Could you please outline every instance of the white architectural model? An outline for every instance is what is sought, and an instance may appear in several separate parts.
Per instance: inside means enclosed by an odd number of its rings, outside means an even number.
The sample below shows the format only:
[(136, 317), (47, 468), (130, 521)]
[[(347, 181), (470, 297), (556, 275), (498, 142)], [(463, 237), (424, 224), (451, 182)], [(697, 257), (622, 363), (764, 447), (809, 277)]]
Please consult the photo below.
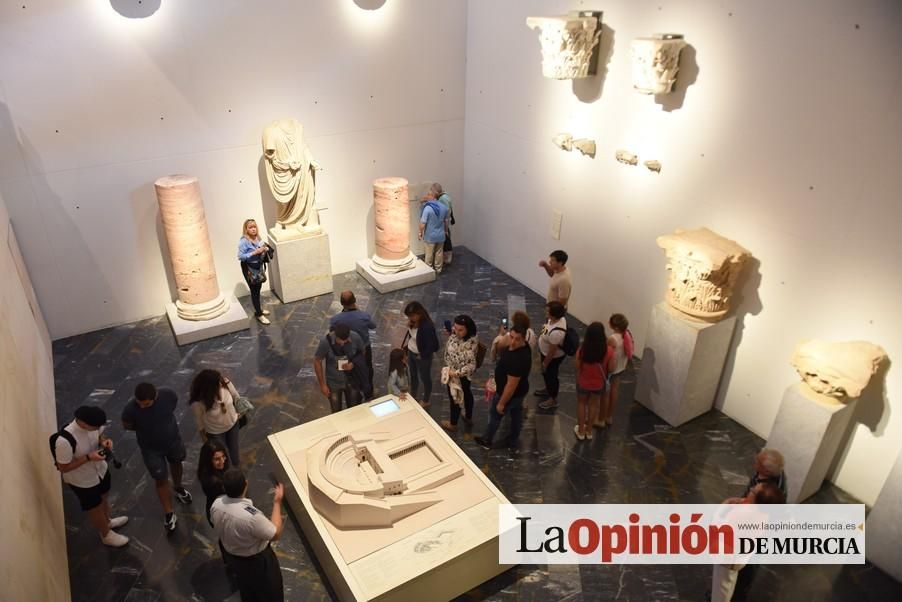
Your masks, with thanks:
[(158, 179), (154, 184), (162, 221), (165, 232), (178, 293), (178, 299), (175, 303), (177, 314), (182, 319), (193, 321), (211, 320), (227, 312), (230, 304), (220, 290), (213, 258), (198, 178), (186, 175), (172, 175)]
[(539, 30), (542, 55), (542, 70), (545, 77), (555, 79), (573, 79), (584, 78), (595, 74), (589, 72), (593, 56), (602, 31), (600, 18), (593, 16), (580, 16), (577, 14), (552, 17), (528, 17), (526, 23), (529, 28)]
[(666, 94), (670, 93), (679, 69), (679, 61), (681, 50), (687, 45), (679, 34), (659, 34), (651, 37), (643, 37), (634, 39), (631, 44), (632, 64), (632, 78), (634, 90), (644, 94)]
[(338, 528), (367, 528), (388, 527), (405, 517), (440, 502), (443, 497), (432, 488), (463, 475), (462, 467), (442, 457), (430, 443), (430, 432), (422, 428), (394, 439), (389, 433), (374, 431), (359, 431), (348, 434), (335, 434), (325, 437), (307, 451), (307, 465), (311, 500), (318, 511)]
[(806, 385), (816, 392), (842, 400), (849, 398), (858, 398), (882, 363), (888, 358), (885, 350), (879, 346), (865, 341), (833, 342), (821, 340), (810, 340), (798, 344), (792, 358), (792, 363)]
[(288, 118), (271, 122), (263, 131), (262, 144), (267, 177), (271, 191), (278, 203), (277, 224), (269, 231), (269, 235), (277, 241), (285, 241), (318, 234), (322, 232), (315, 204), (315, 171), (320, 169), (304, 140), (303, 127), (297, 120)]
[(574, 139), (569, 133), (561, 133), (552, 138), (552, 142), (559, 148), (566, 151), (572, 151), (575, 147), (582, 155), (594, 158), (596, 153), (596, 144), (594, 140), (586, 138)]
[(691, 316), (714, 321), (718, 320), (729, 311), (732, 292), (743, 266), (750, 256), (749, 252), (732, 240), (723, 237), (706, 228), (694, 230), (676, 230), (675, 234), (657, 237), (657, 245), (666, 251), (669, 282), (665, 300), (673, 307)]
[(615, 153), (615, 157), (618, 162), (629, 165), (634, 166), (638, 164), (638, 156), (628, 151), (624, 150), (617, 150)]

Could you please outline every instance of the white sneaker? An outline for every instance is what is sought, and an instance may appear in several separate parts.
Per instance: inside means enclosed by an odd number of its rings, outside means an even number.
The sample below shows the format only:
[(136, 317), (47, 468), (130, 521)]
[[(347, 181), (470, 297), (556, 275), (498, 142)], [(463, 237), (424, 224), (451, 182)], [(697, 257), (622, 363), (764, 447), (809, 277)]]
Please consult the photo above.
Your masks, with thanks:
[(111, 519), (109, 524), (111, 529), (119, 528), (125, 525), (128, 521), (130, 517), (124, 516), (121, 516), (112, 518)]
[(270, 320), (264, 315), (260, 315), (256, 317), (257, 321), (261, 323), (262, 324), (267, 325), (271, 324)]
[(270, 315), (272, 313), (268, 310), (263, 308), (262, 313), (265, 317), (266, 316)]
[(118, 548), (125, 546), (129, 542), (129, 538), (114, 531), (110, 530), (107, 535), (101, 538), (102, 543), (109, 546)]

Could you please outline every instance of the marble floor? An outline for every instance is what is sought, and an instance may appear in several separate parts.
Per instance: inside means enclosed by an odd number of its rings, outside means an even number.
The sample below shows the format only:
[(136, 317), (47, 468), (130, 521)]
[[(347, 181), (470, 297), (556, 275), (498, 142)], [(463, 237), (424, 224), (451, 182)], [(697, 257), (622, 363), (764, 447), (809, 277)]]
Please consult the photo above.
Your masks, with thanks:
[[(66, 424), (77, 406), (87, 403), (103, 406), (112, 421), (110, 433), (124, 467), (114, 471), (110, 498), (114, 511), (132, 517), (124, 532), (132, 542), (118, 551), (101, 545), (67, 490), (64, 495), (72, 600), (142, 602), (239, 600), (229, 588), (212, 531), (204, 517), (202, 490), (194, 478), (199, 447), (185, 396), (196, 370), (210, 366), (224, 371), (258, 407), (253, 423), (241, 431), (242, 464), (249, 477), (250, 494), (265, 510), (275, 460), (265, 435), (328, 414), (328, 403), (319, 393), (312, 365), (313, 352), (331, 316), (340, 309), (334, 294), (285, 305), (270, 297), (271, 324), (178, 348), (165, 316), (56, 341), (54, 355), (59, 422)], [(592, 441), (576, 442), (573, 432), (575, 401), (572, 361), (564, 361), (561, 407), (551, 416), (530, 412), (517, 453), (502, 449), (483, 451), (471, 438), (481, 432), (487, 414), (481, 387), (491, 367), (484, 366), (473, 383), (477, 400), (475, 433), (460, 431), (453, 437), (514, 503), (635, 503), (680, 502), (715, 503), (744, 489), (752, 457), (764, 441), (716, 410), (675, 430), (631, 400), (635, 378), (628, 376), (613, 426)], [(454, 263), (433, 283), (380, 296), (354, 272), (334, 277), (335, 291), (354, 289), (361, 307), (372, 313), (379, 328), (373, 340), (378, 393), (383, 393), (389, 350), (401, 341), (405, 325), (400, 310), (408, 300), (421, 300), (438, 324), (462, 312), (474, 317), (484, 341), (490, 340), (508, 308), (525, 307), (536, 325), (542, 321), (543, 299), (471, 252), (455, 250)], [(707, 566), (582, 566), (518, 566), (461, 597), (466, 600), (538, 600), (703, 601), (711, 578)], [(168, 536), (163, 530), (161, 510), (132, 434), (123, 433), (118, 415), (138, 382), (145, 380), (175, 389), (181, 397), (178, 416), (188, 449), (186, 484), (196, 498), (191, 506), (177, 505), (178, 529)], [(868, 563), (862, 566), (762, 566), (745, 594), (745, 600), (853, 600), (857, 602), (902, 599), (902, 586)], [(276, 547), (283, 573), (287, 600), (326, 600), (334, 598), (293, 517)], [(448, 402), (437, 386), (430, 411), (436, 421), (448, 416)], [(827, 484), (812, 502), (854, 501)], [(530, 378), (532, 389), (541, 387), (541, 376), (535, 371)], [(644, 320), (644, 310), (630, 317)]]

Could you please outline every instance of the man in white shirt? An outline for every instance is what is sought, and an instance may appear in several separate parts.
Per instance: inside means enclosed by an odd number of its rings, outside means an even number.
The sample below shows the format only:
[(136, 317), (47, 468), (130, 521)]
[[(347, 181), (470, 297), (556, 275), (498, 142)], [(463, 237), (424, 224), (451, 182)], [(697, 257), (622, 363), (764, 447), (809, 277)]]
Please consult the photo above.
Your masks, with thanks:
[(546, 314), (547, 320), (539, 337), (538, 344), (542, 366), (542, 372), (545, 385), (545, 389), (534, 394), (540, 397), (548, 397), (545, 401), (539, 403), (538, 407), (544, 410), (552, 410), (558, 406), (557, 398), (560, 386), (559, 377), (559, 368), (566, 356), (563, 348), (567, 327), (565, 306), (556, 300), (546, 304)]
[(546, 296), (546, 302), (558, 301), (567, 309), (572, 290), (572, 283), (570, 273), (566, 265), (568, 258), (568, 254), (562, 250), (556, 250), (549, 254), (548, 260), (543, 260), (539, 262), (539, 267), (543, 268), (550, 278), (548, 292)]
[(283, 518), (281, 512), (281, 503), (284, 493), (283, 484), (277, 484), (274, 489), (272, 514), (269, 520), (247, 497), (247, 482), (241, 470), (233, 468), (225, 472), (223, 479), (225, 494), (215, 500), (210, 511), (211, 521), (223, 547), (229, 555), (229, 564), (236, 572), (242, 602), (280, 602), (284, 600), (283, 585), (279, 562), (269, 543), (279, 539), (283, 528)]
[(102, 448), (112, 451), (113, 442), (102, 434), (106, 421), (106, 414), (101, 408), (94, 406), (81, 406), (75, 412), (75, 419), (57, 434), (53, 446), (54, 457), (58, 469), (62, 474), (63, 479), (77, 496), (82, 510), (87, 513), (90, 523), (99, 533), (104, 544), (114, 547), (125, 546), (130, 539), (112, 530), (126, 524), (128, 516), (111, 517), (107, 497), (111, 484), (111, 478)]

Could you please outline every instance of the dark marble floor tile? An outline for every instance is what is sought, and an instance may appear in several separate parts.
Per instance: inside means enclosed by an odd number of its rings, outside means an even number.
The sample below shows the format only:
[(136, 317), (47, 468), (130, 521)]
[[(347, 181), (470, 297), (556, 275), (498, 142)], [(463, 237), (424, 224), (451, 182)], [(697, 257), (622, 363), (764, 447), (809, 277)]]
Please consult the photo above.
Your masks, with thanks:
[[(313, 353), (331, 315), (340, 309), (335, 294), (283, 305), (270, 295), (263, 295), (274, 323), (266, 328), (252, 321), (249, 330), (178, 348), (164, 316), (56, 341), (53, 346), (59, 421), (66, 424), (79, 404), (94, 403), (106, 408), (123, 469), (114, 471), (111, 501), (115, 514), (126, 513), (132, 518), (122, 532), (133, 539), (119, 551), (102, 546), (68, 491), (63, 494), (73, 600), (146, 602), (238, 600), (225, 575), (213, 532), (204, 516), (202, 492), (194, 477), (200, 444), (187, 403), (187, 391), (195, 371), (209, 366), (225, 371), (258, 408), (250, 425), (241, 431), (241, 459), (250, 483), (250, 495), (265, 512), (270, 510), (269, 492), (276, 459), (265, 439), (268, 434), (326, 415), (330, 409), (318, 390), (312, 366)], [(483, 386), (491, 366), (484, 367), (474, 380), (474, 426), (463, 426), (451, 437), (514, 503), (626, 503), (717, 502), (744, 489), (754, 453), (764, 441), (716, 410), (675, 429), (632, 401), (635, 374), (626, 375), (612, 426), (596, 432), (592, 441), (576, 441), (572, 431), (575, 422), (574, 365), (569, 359), (561, 366), (562, 391), (556, 412), (538, 414), (534, 397), (516, 452), (503, 447), (508, 428), (506, 422), (497, 436), (498, 448), (486, 452), (472, 440), (484, 430), (488, 415)], [(538, 330), (544, 312), (542, 298), (470, 252), (458, 248), (453, 262), (434, 283), (381, 295), (353, 272), (334, 276), (334, 291), (353, 290), (361, 307), (372, 313), (378, 328), (373, 340), (377, 394), (385, 392), (387, 354), (400, 343), (406, 326), (401, 310), (408, 301), (421, 300), (438, 324), (462, 312), (472, 315), (485, 342), (493, 338), (501, 318), (514, 308), (526, 308)], [(461, 600), (540, 601), (562, 600), (701, 601), (710, 585), (709, 566), (540, 566), (517, 566), (462, 596)], [(137, 382), (145, 380), (174, 388), (181, 400), (176, 413), (188, 448), (184, 483), (196, 496), (191, 506), (177, 505), (178, 527), (174, 534), (164, 533), (161, 511), (132, 434), (123, 433), (118, 416)], [(756, 572), (745, 600), (854, 600), (858, 602), (902, 599), (902, 587), (872, 565), (856, 566), (764, 566)], [(291, 515), (276, 549), (281, 564), (287, 600), (329, 600), (335, 597), (295, 521)], [(444, 390), (436, 385), (429, 412), (436, 421), (448, 418), (449, 406)], [(811, 501), (817, 503), (855, 501), (828, 483)], [(542, 377), (536, 369), (530, 376), (531, 389), (542, 388)], [(249, 298), (240, 301), (250, 311)]]

